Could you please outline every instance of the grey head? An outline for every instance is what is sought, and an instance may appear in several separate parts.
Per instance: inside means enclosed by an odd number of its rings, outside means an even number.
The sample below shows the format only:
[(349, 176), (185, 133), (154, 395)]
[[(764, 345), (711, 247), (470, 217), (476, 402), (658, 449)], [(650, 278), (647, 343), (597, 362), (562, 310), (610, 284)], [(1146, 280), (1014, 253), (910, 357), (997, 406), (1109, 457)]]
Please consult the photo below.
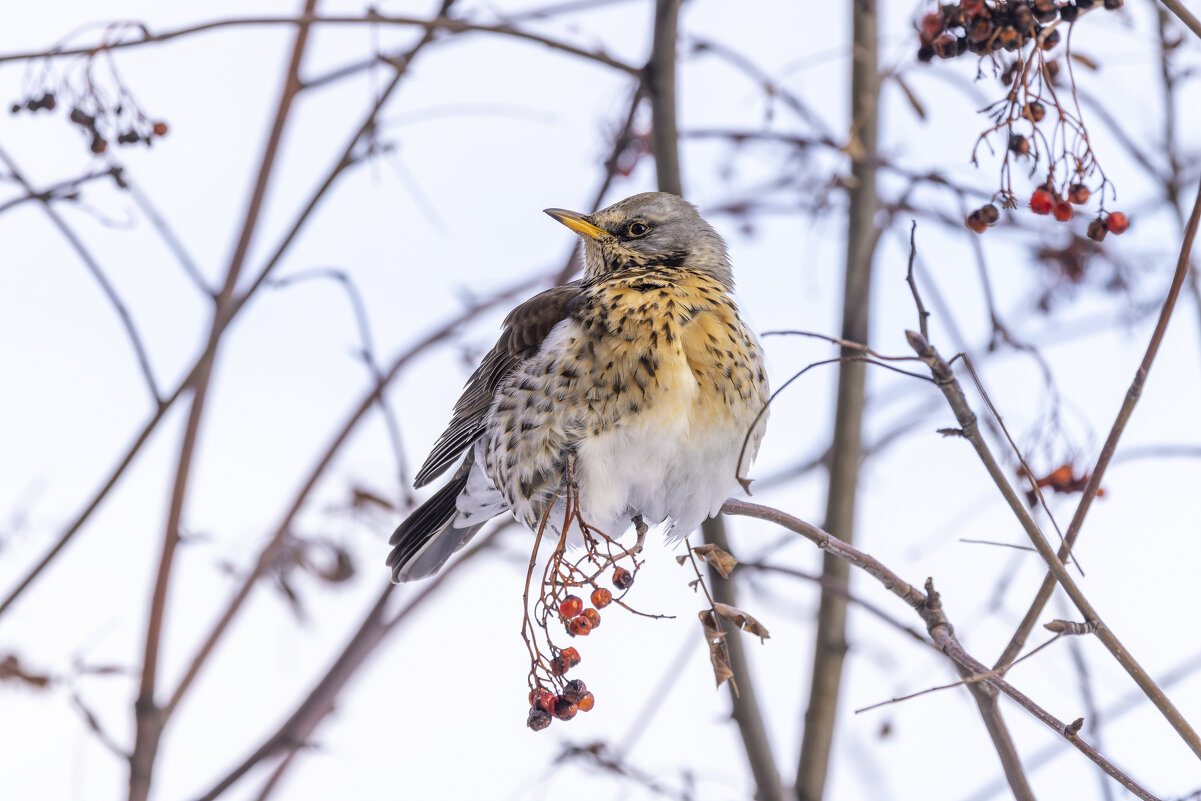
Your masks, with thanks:
[(664, 266), (681, 268), (713, 277), (732, 290), (733, 282), (726, 244), (719, 234), (702, 218), (692, 204), (673, 194), (658, 192), (648, 192), (632, 196), (589, 215), (558, 209), (545, 209), (546, 213), (579, 234), (584, 243), (585, 281), (592, 281), (606, 275)]

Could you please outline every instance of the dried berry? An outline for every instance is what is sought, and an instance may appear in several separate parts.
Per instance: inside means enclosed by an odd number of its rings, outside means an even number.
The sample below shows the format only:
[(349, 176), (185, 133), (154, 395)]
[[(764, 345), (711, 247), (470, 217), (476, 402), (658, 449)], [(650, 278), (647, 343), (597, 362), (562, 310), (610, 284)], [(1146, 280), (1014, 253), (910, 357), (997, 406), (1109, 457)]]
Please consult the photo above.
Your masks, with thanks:
[(579, 664), (581, 660), (578, 651), (573, 647), (569, 647), (562, 650), (551, 662), (551, 671), (554, 675), (561, 676)]
[(1083, 205), (1089, 200), (1091, 193), (1089, 189), (1082, 184), (1073, 184), (1069, 189), (1068, 198), (1072, 204)]
[(1119, 235), (1125, 232), (1128, 228), (1128, 221), (1126, 215), (1121, 212), (1110, 212), (1105, 219), (1105, 224), (1107, 231), (1115, 235)]
[(588, 712), (594, 707), (595, 699), (593, 693), (587, 691), (576, 704), (578, 711)]
[(574, 618), (580, 615), (583, 609), (583, 602), (579, 597), (572, 595), (568, 595), (559, 603), (559, 613), (565, 618), (569, 619)]
[(529, 712), (526, 725), (533, 731), (540, 731), (545, 729), (551, 724), (552, 719), (550, 714), (538, 707), (532, 707)]
[(554, 712), (554, 716), (561, 720), (570, 720), (577, 714), (577, 705), (561, 696), (560, 696), (555, 706)]
[(1055, 201), (1053, 209), (1053, 213), (1056, 220), (1063, 222), (1071, 221), (1073, 214), (1072, 204), (1065, 200), (1060, 199)]
[(1020, 157), (1028, 156), (1030, 152), (1030, 147), (1029, 142), (1025, 136), (1018, 134), (1011, 134), (1008, 145), (1009, 150)]
[(936, 56), (945, 59), (953, 58), (959, 55), (958, 42), (955, 36), (944, 33), (934, 40), (931, 45)]
[(1028, 6), (1019, 4), (1012, 12), (1012, 24), (1017, 31), (1024, 36), (1029, 36), (1033, 33), (1034, 23), (1035, 23), (1032, 11)]
[(634, 579), (633, 574), (628, 570), (619, 566), (614, 569), (612, 577), (612, 583), (620, 590), (625, 590), (632, 586)]
[(935, 53), (933, 47), (929, 45), (926, 45), (918, 49), (917, 57), (920, 62), (927, 63), (933, 60)]
[(1046, 110), (1044, 105), (1040, 102), (1035, 100), (1027, 104), (1023, 109), (1023, 116), (1035, 123), (1039, 122), (1045, 118)]
[(1047, 52), (1057, 46), (1060, 41), (1060, 35), (1058, 29), (1053, 29), (1046, 36), (1042, 38), (1042, 49)]
[(925, 44), (933, 41), (944, 29), (944, 16), (940, 13), (932, 12), (923, 16), (920, 25), (920, 33), (921, 41)]
[(982, 234), (987, 230), (988, 226), (982, 219), (980, 219), (977, 213), (974, 212), (965, 219), (965, 224), (969, 229), (978, 234)]
[(1079, 10), (1075, 5), (1066, 4), (1060, 7), (1060, 17), (1064, 22), (1071, 23), (1075, 21), (1078, 16)]
[(576, 679), (566, 684), (561, 694), (562, 697), (573, 703), (578, 703), (581, 698), (589, 691), (582, 680)]
[(535, 706), (548, 713), (552, 712), (555, 704), (558, 698), (556, 694), (543, 688), (536, 688), (531, 693), (532, 699), (531, 706)]
[(1091, 239), (1097, 242), (1103, 241), (1108, 232), (1105, 221), (1100, 218), (1096, 218), (1089, 223), (1087, 230), (1087, 236)]
[(91, 152), (98, 155), (104, 153), (107, 148), (107, 141), (98, 135), (93, 137), (90, 146)]
[(567, 624), (567, 632), (573, 636), (585, 636), (589, 634), (592, 628), (591, 623), (586, 616), (581, 615), (570, 620)]
[(999, 220), (999, 212), (995, 205), (989, 203), (977, 210), (983, 220), (989, 225), (994, 224)]
[(1042, 215), (1050, 214), (1054, 206), (1055, 200), (1052, 194), (1045, 188), (1040, 187), (1032, 195), (1030, 202), (1030, 208), (1034, 213)]
[(583, 617), (588, 620), (593, 630), (600, 625), (600, 614), (595, 608), (587, 608), (582, 613)]
[(590, 598), (592, 605), (598, 609), (606, 607), (612, 601), (612, 595), (611, 591), (605, 588), (596, 588), (591, 594)]
[(159, 121), (153, 124), (152, 130), (154, 135), (161, 137), (166, 135), (169, 129), (167, 123)]

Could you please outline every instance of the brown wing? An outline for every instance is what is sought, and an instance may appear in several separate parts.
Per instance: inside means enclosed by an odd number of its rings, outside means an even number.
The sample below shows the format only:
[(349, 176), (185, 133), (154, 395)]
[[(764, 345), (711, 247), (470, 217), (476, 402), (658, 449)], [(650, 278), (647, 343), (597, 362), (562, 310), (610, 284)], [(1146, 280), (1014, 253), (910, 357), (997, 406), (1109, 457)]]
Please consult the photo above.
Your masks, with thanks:
[(566, 285), (545, 290), (516, 307), (505, 319), (501, 336), (469, 379), (462, 395), (455, 406), (451, 421), (436, 443), (414, 480), (414, 487), (422, 487), (445, 471), (482, 434), (485, 418), (500, 382), (524, 360), (534, 354), (550, 331), (560, 322), (570, 316), (574, 299), (578, 298), (580, 282), (576, 281)]

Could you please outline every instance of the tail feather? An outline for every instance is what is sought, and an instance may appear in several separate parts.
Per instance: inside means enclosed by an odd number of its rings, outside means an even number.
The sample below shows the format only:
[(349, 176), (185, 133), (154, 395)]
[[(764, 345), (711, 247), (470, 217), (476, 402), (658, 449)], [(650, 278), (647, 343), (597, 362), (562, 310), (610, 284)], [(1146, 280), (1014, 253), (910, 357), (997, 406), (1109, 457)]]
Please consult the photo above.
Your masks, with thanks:
[(394, 546), (387, 559), (387, 565), (392, 568), (392, 580), (397, 583), (424, 578), (434, 573), (483, 526), (486, 521), (460, 528), (453, 524), (458, 513), (457, 498), (467, 486), (471, 463), (469, 458), (448, 484), (440, 489), (400, 524), (390, 539), (390, 545)]

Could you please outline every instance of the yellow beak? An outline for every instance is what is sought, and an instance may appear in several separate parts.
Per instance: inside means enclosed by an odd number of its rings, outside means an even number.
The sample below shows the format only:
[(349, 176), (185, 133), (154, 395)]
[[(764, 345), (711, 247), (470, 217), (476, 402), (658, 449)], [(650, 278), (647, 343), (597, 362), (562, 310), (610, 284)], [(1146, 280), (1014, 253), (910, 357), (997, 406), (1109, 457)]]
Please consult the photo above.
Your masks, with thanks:
[(607, 232), (590, 222), (585, 215), (572, 211), (556, 208), (550, 208), (543, 211), (579, 235), (597, 239), (607, 236)]

